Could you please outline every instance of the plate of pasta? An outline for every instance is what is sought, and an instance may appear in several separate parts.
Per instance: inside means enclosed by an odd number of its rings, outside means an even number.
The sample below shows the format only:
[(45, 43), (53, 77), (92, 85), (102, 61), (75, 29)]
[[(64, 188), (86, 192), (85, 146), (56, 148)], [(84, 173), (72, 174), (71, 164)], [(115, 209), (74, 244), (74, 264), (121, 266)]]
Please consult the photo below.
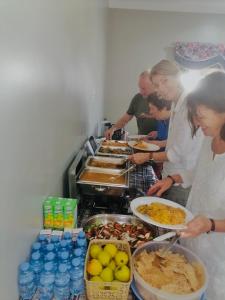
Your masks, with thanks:
[(175, 202), (165, 199), (157, 197), (140, 197), (131, 201), (130, 206), (133, 213), (135, 215), (145, 222), (156, 226), (168, 229), (175, 230), (181, 230), (186, 228), (186, 223), (190, 221), (193, 217), (192, 213), (184, 207), (180, 205)]

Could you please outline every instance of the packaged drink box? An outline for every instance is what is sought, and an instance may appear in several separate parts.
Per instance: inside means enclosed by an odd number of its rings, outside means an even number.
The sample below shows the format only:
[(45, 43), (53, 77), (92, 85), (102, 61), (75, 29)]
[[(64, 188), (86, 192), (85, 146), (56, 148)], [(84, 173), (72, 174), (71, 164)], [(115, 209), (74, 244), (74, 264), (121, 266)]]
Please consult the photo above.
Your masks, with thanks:
[(43, 205), (43, 224), (44, 228), (49, 228), (53, 229), (62, 230), (65, 228), (76, 228), (77, 226), (77, 201), (78, 200), (69, 198), (53, 197), (49, 197), (44, 200)]

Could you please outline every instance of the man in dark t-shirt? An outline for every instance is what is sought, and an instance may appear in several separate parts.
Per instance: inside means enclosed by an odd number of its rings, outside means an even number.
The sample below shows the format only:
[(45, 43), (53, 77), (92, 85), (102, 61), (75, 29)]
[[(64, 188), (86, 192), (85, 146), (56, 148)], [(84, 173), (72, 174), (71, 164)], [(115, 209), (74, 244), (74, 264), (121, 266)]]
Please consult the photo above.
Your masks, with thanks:
[(105, 133), (105, 137), (110, 140), (115, 130), (122, 128), (135, 116), (137, 121), (138, 133), (139, 134), (147, 135), (150, 132), (156, 130), (156, 120), (152, 119), (149, 114), (149, 107), (147, 97), (154, 92), (153, 86), (149, 77), (150, 71), (146, 70), (140, 74), (138, 83), (139, 89), (139, 93), (134, 96), (126, 113), (109, 129)]

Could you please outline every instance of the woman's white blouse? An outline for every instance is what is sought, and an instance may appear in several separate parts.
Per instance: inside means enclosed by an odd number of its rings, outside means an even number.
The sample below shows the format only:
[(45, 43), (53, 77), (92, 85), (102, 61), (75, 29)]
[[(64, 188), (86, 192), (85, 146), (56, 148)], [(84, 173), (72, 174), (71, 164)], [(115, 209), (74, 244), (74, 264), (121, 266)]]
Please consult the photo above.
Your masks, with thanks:
[(178, 174), (182, 176), (183, 182), (182, 186), (185, 188), (189, 187), (192, 183), (193, 171), (196, 166), (197, 161), (201, 147), (203, 139), (203, 134), (200, 128), (197, 132), (196, 136), (192, 137), (191, 127), (188, 120), (187, 115), (188, 112), (185, 98), (186, 94), (182, 94), (177, 103), (172, 104), (171, 114), (166, 149), (167, 156), (169, 161), (163, 163), (163, 173), (162, 171), (163, 179), (169, 175)]
[[(211, 149), (211, 138), (205, 138), (200, 155), (192, 187), (187, 204), (187, 208), (195, 215), (201, 214), (216, 219), (225, 219), (225, 154), (215, 155), (213, 160), (213, 153)], [(185, 245), (200, 257), (204, 262), (207, 268), (210, 277), (209, 280), (209, 287), (207, 293), (207, 300), (218, 300), (225, 299), (225, 233), (212, 233), (208, 234), (203, 234), (196, 238), (184, 240)]]

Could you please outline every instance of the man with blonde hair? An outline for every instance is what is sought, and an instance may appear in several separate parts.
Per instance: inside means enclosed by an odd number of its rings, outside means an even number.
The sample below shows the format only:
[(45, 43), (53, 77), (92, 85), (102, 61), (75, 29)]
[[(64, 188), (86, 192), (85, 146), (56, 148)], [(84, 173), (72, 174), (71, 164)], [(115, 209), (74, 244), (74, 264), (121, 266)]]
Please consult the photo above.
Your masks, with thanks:
[(150, 70), (146, 70), (139, 75), (138, 85), (139, 89), (139, 93), (134, 96), (126, 113), (109, 129), (105, 133), (105, 137), (110, 140), (115, 130), (123, 128), (134, 116), (136, 117), (138, 130), (138, 134), (145, 135), (152, 131), (156, 130), (156, 120), (152, 119), (148, 113), (149, 109), (147, 97), (154, 92), (154, 88), (150, 79)]

